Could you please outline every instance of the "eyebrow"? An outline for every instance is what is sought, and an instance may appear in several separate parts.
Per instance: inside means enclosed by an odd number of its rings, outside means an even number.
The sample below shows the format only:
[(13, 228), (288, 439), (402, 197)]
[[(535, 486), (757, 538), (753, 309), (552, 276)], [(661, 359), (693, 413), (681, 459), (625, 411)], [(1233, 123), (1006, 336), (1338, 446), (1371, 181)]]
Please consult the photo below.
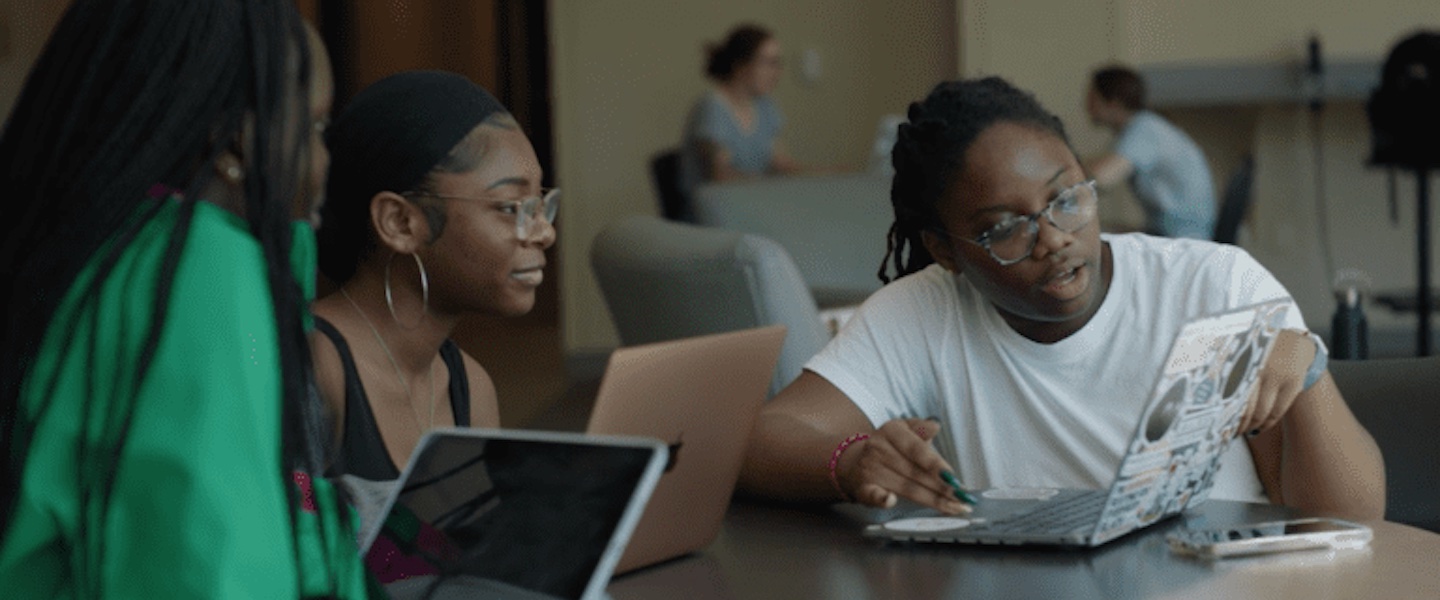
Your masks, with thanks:
[(486, 187), (486, 191), (491, 190), (508, 185), (514, 185), (523, 187), (529, 185), (529, 181), (522, 177), (507, 177), (494, 182)]
[[(1013, 212), (1009, 207), (997, 205), (979, 209), (972, 213), (972, 218), (977, 218), (987, 214), (998, 212)], [(1048, 187), (1054, 188), (1056, 183), (1065, 173), (1069, 171), (1069, 167), (1062, 166), (1044, 183)]]
[(1046, 185), (1053, 186), (1057, 180), (1069, 170), (1068, 166), (1062, 166), (1048, 181), (1047, 179)]

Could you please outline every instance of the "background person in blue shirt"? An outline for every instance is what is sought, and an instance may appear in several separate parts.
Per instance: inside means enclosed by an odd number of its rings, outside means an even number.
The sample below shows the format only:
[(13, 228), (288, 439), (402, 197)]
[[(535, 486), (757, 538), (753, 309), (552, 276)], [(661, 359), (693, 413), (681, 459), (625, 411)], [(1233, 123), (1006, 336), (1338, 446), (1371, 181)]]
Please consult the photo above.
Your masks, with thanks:
[(734, 180), (773, 174), (794, 174), (802, 169), (788, 153), (778, 136), (785, 119), (770, 96), (780, 80), (783, 66), (781, 47), (772, 32), (758, 25), (744, 23), (732, 29), (723, 41), (709, 48), (705, 73), (715, 84), (694, 105), (687, 120), (683, 143), (682, 184), (688, 191), (704, 182)]
[(1101, 186), (1111, 186), (1127, 178), (1146, 215), (1145, 232), (1155, 235), (1207, 239), (1213, 238), (1217, 210), (1213, 180), (1204, 154), (1189, 136), (1165, 119), (1145, 108), (1145, 85), (1137, 72), (1124, 67), (1112, 66), (1095, 71), (1086, 102), (1086, 110), (1095, 124), (1111, 129), (1117, 135), (1112, 153), (1088, 161), (1086, 168)]

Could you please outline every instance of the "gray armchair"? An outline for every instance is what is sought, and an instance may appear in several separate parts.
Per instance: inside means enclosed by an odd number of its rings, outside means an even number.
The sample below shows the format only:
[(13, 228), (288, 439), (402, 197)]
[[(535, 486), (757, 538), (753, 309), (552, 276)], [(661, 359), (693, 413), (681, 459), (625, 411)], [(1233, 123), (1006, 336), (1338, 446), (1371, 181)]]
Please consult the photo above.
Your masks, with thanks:
[(1419, 358), (1331, 361), (1330, 371), (1351, 410), (1376, 440), (1384, 457), (1387, 493), (1386, 519), (1440, 532), (1440, 357)]
[(789, 253), (821, 308), (833, 308), (858, 304), (882, 286), (877, 274), (886, 248), (886, 234), (894, 218), (890, 200), (891, 177), (871, 174), (840, 175), (767, 178), (701, 186), (692, 195), (695, 223), (758, 235), (777, 242)]
[(786, 325), (788, 332), (769, 393), (773, 395), (799, 375), (804, 364), (830, 339), (812, 296), (790, 256), (777, 243), (758, 236), (712, 228), (670, 222), (651, 216), (632, 216), (606, 227), (595, 239), (590, 254), (593, 269), (623, 344), (632, 345), (777, 324)]

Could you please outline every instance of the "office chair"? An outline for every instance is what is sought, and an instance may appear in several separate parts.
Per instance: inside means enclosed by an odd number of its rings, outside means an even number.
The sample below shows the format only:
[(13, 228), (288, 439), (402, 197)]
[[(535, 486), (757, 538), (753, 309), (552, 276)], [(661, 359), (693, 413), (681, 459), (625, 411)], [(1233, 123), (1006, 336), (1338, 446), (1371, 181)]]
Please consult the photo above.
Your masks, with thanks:
[(623, 344), (632, 345), (779, 324), (787, 326), (788, 331), (770, 391), (772, 396), (798, 376), (803, 366), (830, 339), (815, 302), (789, 255), (775, 241), (727, 230), (670, 222), (650, 216), (631, 216), (604, 228), (593, 242), (590, 253), (592, 267)]
[(1247, 155), (1227, 182), (1214, 233), (1213, 240), (1220, 243), (1235, 244), (1238, 237), (1238, 232), (1252, 201), (1252, 193), (1254, 174), (1254, 157)]
[(1440, 444), (1435, 440), (1440, 423), (1440, 357), (1330, 361), (1330, 372), (1351, 410), (1376, 440), (1384, 458), (1386, 475), (1386, 520), (1403, 523), (1440, 533)]
[(670, 149), (654, 155), (650, 162), (651, 177), (660, 205), (660, 213), (667, 220), (686, 222), (694, 222), (693, 210), (681, 183), (681, 164), (682, 158), (680, 149)]

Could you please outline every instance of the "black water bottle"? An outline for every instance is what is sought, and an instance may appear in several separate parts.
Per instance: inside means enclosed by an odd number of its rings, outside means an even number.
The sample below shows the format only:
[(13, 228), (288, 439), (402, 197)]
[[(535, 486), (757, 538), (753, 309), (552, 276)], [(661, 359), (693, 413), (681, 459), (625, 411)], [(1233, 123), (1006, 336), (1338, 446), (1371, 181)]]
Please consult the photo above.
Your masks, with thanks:
[(1368, 336), (1366, 319), (1362, 309), (1361, 294), (1356, 286), (1346, 286), (1336, 290), (1337, 308), (1332, 320), (1332, 337), (1330, 351), (1330, 357), (1338, 359), (1368, 359)]

